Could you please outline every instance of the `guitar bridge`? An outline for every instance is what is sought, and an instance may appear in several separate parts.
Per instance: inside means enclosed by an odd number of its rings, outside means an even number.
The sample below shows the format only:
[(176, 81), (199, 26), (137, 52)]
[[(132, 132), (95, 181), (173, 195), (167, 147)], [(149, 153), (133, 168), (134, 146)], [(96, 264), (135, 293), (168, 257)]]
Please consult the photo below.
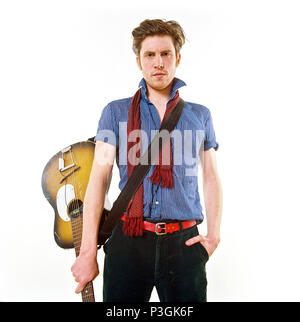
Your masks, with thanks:
[[(75, 164), (73, 157), (72, 151), (72, 147), (70, 146), (68, 147), (67, 147), (62, 150), (61, 151), (62, 156), (59, 159), (59, 171), (62, 172), (76, 165)], [(65, 166), (64, 154), (65, 154), (68, 153), (70, 154), (71, 162), (71, 164), (67, 166)]]

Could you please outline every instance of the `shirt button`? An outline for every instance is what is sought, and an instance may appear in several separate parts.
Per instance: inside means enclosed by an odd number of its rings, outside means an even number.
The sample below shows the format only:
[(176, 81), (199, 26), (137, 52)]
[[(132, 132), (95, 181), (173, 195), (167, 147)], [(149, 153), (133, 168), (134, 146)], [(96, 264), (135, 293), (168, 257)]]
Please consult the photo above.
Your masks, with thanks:
[(158, 200), (157, 202), (156, 200), (155, 204), (159, 204)]

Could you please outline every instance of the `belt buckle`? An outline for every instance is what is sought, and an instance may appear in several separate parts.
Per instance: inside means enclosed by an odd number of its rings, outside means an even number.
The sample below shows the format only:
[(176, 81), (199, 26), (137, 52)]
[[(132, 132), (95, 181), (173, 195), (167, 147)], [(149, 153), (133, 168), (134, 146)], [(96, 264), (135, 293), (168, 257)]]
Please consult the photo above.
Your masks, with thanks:
[[(167, 234), (166, 229), (166, 227), (161, 227), (161, 225), (165, 225), (167, 224), (162, 222), (160, 223), (156, 223), (155, 226), (155, 231), (156, 235), (163, 235)], [(158, 230), (159, 228), (164, 229), (164, 232), (159, 232)]]

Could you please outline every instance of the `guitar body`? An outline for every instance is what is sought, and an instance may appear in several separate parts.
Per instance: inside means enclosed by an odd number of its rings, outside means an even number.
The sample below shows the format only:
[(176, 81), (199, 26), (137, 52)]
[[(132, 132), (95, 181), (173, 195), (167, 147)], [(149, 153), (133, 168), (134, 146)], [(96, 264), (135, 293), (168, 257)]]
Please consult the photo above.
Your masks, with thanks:
[(57, 244), (63, 248), (74, 248), (71, 220), (71, 214), (74, 209), (82, 209), (85, 194), (88, 183), (93, 161), (95, 144), (90, 141), (83, 141), (72, 145), (55, 154), (48, 162), (44, 169), (42, 176), (42, 187), (44, 195), (54, 209), (55, 216), (54, 225), (54, 237)]
[[(95, 145), (93, 138), (86, 141), (76, 143), (65, 148), (54, 155), (48, 162), (43, 170), (42, 179), (42, 188), (44, 195), (53, 208), (55, 213), (54, 226), (54, 238), (58, 246), (62, 248), (74, 248), (77, 257), (79, 255), (81, 243), (83, 219), (82, 218), (84, 199), (94, 158), (94, 151)], [(95, 302), (93, 284), (90, 280), (81, 293), (83, 302)], [(108, 216), (111, 206), (106, 193), (104, 207), (101, 218), (100, 227)], [(107, 192), (108, 191), (110, 183), (109, 181)]]

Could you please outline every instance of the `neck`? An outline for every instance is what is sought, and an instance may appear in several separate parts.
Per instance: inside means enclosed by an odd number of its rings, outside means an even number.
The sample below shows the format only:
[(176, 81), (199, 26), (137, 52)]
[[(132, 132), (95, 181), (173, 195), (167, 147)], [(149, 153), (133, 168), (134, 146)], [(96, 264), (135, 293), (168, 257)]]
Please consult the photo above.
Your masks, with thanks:
[(147, 84), (147, 92), (148, 100), (153, 103), (162, 103), (166, 104), (166, 103), (169, 99), (171, 95), (173, 84), (173, 82), (171, 82), (166, 88), (162, 89), (156, 89)]

